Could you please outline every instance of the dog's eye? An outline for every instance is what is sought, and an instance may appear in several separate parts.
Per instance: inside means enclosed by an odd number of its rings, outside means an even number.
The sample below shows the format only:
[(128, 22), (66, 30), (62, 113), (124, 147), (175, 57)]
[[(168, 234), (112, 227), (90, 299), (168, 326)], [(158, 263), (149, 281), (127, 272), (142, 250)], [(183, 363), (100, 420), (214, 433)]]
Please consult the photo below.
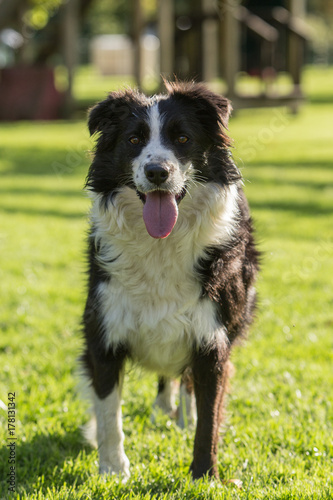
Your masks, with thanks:
[(184, 135), (180, 135), (177, 139), (178, 143), (183, 144), (187, 143), (189, 139), (188, 137)]
[(134, 145), (137, 145), (141, 143), (139, 142), (141, 142), (139, 137), (135, 136), (131, 136), (129, 139), (129, 142)]

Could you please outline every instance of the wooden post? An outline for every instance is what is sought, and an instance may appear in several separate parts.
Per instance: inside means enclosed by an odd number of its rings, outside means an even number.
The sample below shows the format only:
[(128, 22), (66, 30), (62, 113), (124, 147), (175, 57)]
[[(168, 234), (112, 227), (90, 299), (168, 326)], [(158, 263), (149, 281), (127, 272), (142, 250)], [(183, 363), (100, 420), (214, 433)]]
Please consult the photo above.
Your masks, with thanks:
[(67, 116), (71, 114), (74, 105), (73, 98), (73, 84), (75, 67), (77, 63), (78, 45), (78, 34), (79, 30), (78, 23), (78, 0), (69, 0), (64, 4), (63, 21), (63, 46), (64, 62), (67, 69), (68, 81), (68, 87), (66, 93), (66, 109), (65, 111)]
[(167, 78), (172, 78), (174, 71), (174, 59), (175, 47), (174, 49), (175, 41), (175, 30), (174, 7), (174, 0), (159, 0), (158, 7), (158, 30), (160, 42), (160, 69), (161, 75)]
[[(300, 84), (301, 82), (301, 73), (302, 65), (304, 57), (304, 41), (296, 34), (291, 31), (289, 32), (288, 49), (288, 61), (289, 71), (291, 75), (294, 84), (294, 88), (293, 92), (296, 94), (301, 94)], [(304, 0), (289, 0), (289, 10), (291, 15), (299, 18), (304, 19), (305, 15), (305, 4)]]
[(132, 39), (134, 50), (134, 54), (133, 69), (137, 87), (141, 90), (142, 86), (142, 53), (141, 40), (143, 28), (143, 18), (141, 0), (131, 0), (132, 22)]
[(202, 27), (202, 67), (203, 79), (206, 81), (210, 81), (217, 77), (217, 70), (218, 64), (217, 60), (218, 50), (218, 27), (216, 19), (213, 17), (218, 13), (215, 0), (202, 0), (202, 12), (204, 16), (208, 16), (208, 19), (204, 19)]
[(223, 70), (228, 89), (228, 97), (233, 98), (236, 93), (235, 89), (237, 72), (239, 71), (240, 32), (239, 23), (237, 19), (237, 10), (239, 7), (239, 2), (236, 0), (232, 1), (228, 0), (224, 0), (221, 2), (220, 13), (221, 25), (222, 47), (223, 54), (222, 61), (224, 72)]
[(78, 61), (78, 47), (79, 25), (79, 4), (78, 0), (69, 0), (64, 4), (63, 19), (63, 50), (64, 60), (68, 75), (68, 87), (66, 92), (65, 115), (70, 116), (74, 108), (73, 89), (74, 72)]

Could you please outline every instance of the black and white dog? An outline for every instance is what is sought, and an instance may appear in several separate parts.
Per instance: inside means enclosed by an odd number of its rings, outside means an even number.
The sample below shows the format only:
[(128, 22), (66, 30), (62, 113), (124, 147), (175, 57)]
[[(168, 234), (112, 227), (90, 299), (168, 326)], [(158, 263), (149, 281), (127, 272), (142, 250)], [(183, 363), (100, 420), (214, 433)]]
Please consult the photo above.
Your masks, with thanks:
[[(85, 351), (82, 357), (83, 366), (92, 388), (101, 473), (122, 473), (125, 478), (129, 476), (129, 462), (124, 451), (121, 412), (121, 397), (125, 360), (129, 358), (160, 375), (156, 405), (171, 413), (175, 410), (171, 378), (182, 374), (181, 395), (186, 395), (187, 417), (180, 408), (179, 420), (197, 420), (193, 458), (191, 469), (194, 479), (205, 475), (218, 476), (217, 452), (222, 410), (228, 376), (230, 351), (235, 340), (245, 332), (251, 321), (255, 304), (254, 282), (258, 267), (258, 255), (254, 243), (248, 206), (241, 185), (241, 176), (229, 152), (230, 142), (226, 130), (231, 107), (227, 99), (210, 91), (202, 83), (166, 83), (167, 94), (149, 98), (133, 90), (112, 93), (92, 109), (89, 116), (90, 134), (98, 134), (96, 149), (87, 179), (87, 186), (93, 200), (89, 241), (89, 287), (84, 319)], [(191, 401), (191, 392), (197, 408), (195, 417)]]

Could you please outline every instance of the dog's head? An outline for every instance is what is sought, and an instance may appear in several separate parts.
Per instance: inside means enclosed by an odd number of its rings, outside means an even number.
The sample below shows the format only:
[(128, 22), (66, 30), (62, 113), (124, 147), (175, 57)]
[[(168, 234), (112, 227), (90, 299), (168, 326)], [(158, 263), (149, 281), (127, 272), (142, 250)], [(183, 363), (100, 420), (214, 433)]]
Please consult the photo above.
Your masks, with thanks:
[(170, 234), (176, 222), (178, 214), (178, 206), (193, 184), (211, 182), (224, 186), (232, 184), (240, 178), (239, 172), (233, 162), (229, 151), (230, 141), (226, 133), (231, 106), (227, 99), (208, 90), (204, 85), (195, 83), (166, 83), (167, 94), (148, 98), (142, 94), (131, 90), (111, 93), (108, 98), (96, 105), (90, 112), (88, 125), (91, 134), (99, 133), (94, 159), (90, 168), (87, 180), (88, 188), (102, 195), (106, 202), (125, 185), (136, 190), (143, 204), (143, 217), (148, 233), (154, 238), (164, 238)]

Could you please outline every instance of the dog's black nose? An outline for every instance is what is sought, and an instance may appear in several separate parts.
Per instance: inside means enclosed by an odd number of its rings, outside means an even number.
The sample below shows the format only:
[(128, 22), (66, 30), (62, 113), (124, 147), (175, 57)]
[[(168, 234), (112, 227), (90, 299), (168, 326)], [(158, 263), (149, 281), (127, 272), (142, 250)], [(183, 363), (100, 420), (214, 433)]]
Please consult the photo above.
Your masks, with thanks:
[(151, 163), (146, 165), (144, 169), (146, 177), (150, 182), (155, 184), (155, 185), (159, 186), (166, 181), (169, 175), (169, 171), (168, 169), (157, 164)]

